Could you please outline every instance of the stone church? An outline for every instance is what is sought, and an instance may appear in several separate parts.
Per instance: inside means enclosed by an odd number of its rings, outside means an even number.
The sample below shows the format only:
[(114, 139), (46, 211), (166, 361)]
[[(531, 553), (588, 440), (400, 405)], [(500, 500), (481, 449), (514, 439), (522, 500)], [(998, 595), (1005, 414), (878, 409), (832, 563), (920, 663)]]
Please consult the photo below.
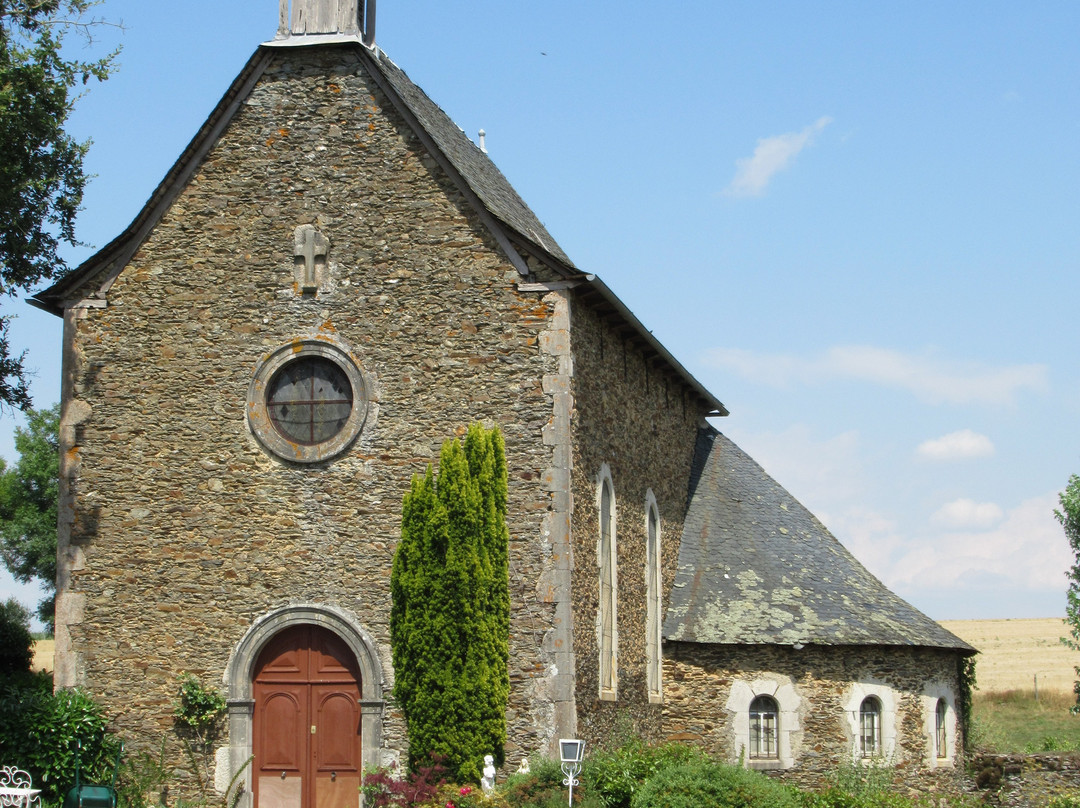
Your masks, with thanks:
[(227, 734), (216, 758), (221, 781), (254, 754), (244, 800), (261, 808), (340, 808), (356, 804), (360, 771), (402, 759), (409, 739), (393, 691), (389, 628), (390, 573), (408, 481), (436, 459), (441, 442), (478, 420), (503, 430), (508, 459), (511, 617), (507, 768), (529, 755), (551, 754), (559, 737), (582, 737), (590, 749), (628, 729), (646, 740), (686, 740), (733, 761), (809, 779), (845, 760), (883, 756), (915, 772), (953, 767), (961, 754), (959, 664), (975, 651), (887, 590), (803, 507), (707, 420), (728, 412), (655, 338), (599, 278), (574, 264), (487, 156), (374, 43), (374, 0), (280, 0), (280, 31), (254, 54), (133, 222), (93, 257), (33, 300), (64, 320), (56, 683), (92, 692), (130, 742), (154, 746), (169, 728), (178, 675), (190, 671), (228, 696)]

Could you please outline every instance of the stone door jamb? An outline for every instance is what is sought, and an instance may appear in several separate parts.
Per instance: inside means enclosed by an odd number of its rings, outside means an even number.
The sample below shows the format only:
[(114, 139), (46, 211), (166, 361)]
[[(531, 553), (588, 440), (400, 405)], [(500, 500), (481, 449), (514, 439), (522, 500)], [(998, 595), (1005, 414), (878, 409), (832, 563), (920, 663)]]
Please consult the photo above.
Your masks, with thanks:
[[(361, 698), (362, 763), (365, 769), (378, 767), (384, 705), (382, 694), (383, 675), (375, 644), (355, 615), (343, 609), (323, 604), (304, 603), (290, 605), (273, 610), (257, 618), (233, 650), (225, 670), (224, 679), (228, 708), (228, 745), (217, 751), (215, 785), (220, 794), (226, 790), (234, 773), (244, 766), (253, 753), (252, 721), (254, 704), (252, 682), (258, 657), (268, 641), (282, 630), (295, 625), (310, 624), (321, 626), (335, 633), (347, 644), (357, 660), (361, 676)], [(251, 808), (250, 772), (241, 777), (247, 785), (237, 808)]]

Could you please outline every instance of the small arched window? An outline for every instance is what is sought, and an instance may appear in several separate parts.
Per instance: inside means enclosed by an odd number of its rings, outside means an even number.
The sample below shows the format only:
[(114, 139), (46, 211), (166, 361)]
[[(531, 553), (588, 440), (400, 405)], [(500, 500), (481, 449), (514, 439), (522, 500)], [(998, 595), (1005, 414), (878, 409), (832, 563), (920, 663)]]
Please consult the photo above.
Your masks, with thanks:
[(869, 696), (862, 701), (860, 709), (860, 751), (862, 759), (880, 757), (882, 753), (882, 708), (881, 701), (875, 696)]
[(646, 496), (646, 595), (647, 599), (646, 630), (646, 655), (648, 696), (651, 703), (662, 702), (662, 604), (660, 518), (654, 494), (650, 488)]
[(765, 695), (759, 695), (752, 701), (749, 709), (750, 715), (749, 759), (778, 759), (779, 709), (777, 703), (772, 697)]
[(946, 699), (938, 699), (935, 711), (935, 735), (936, 757), (942, 759), (948, 757), (947, 740), (947, 719), (948, 709)]

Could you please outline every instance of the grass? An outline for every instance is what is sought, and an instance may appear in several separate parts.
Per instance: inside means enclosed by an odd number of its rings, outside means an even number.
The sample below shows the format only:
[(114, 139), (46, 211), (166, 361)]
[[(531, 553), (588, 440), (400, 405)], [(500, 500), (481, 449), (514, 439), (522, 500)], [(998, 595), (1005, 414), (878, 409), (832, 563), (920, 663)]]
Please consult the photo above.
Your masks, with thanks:
[(996, 692), (976, 692), (973, 700), (974, 740), (976, 748), (982, 751), (1009, 753), (1045, 751), (1080, 751), (1080, 715), (1072, 715), (1069, 710), (1075, 702), (1074, 694), (1057, 691), (1044, 691), (1040, 690), (1039, 700), (1035, 701), (1032, 690), (1011, 690)]

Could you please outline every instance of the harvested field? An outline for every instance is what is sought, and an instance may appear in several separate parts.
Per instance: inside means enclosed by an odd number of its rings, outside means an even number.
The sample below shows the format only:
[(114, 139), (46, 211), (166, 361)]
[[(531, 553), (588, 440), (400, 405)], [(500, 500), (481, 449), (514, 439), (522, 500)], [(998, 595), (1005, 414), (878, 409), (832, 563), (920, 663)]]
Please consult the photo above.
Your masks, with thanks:
[(53, 671), (53, 662), (55, 643), (54, 639), (47, 639), (43, 640), (36, 640), (34, 646), (34, 656), (32, 664), (32, 669), (36, 671), (43, 670)]
[(1071, 693), (1075, 678), (1074, 667), (1080, 664), (1080, 652), (1072, 651), (1060, 643), (1060, 638), (1068, 633), (1062, 618), (940, 621), (941, 625), (981, 651), (976, 661), (976, 677), (979, 691), (983, 693), (1017, 690), (1033, 692), (1037, 677), (1039, 691)]

